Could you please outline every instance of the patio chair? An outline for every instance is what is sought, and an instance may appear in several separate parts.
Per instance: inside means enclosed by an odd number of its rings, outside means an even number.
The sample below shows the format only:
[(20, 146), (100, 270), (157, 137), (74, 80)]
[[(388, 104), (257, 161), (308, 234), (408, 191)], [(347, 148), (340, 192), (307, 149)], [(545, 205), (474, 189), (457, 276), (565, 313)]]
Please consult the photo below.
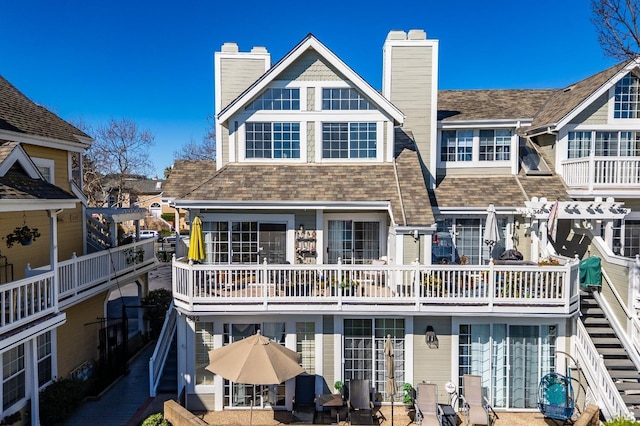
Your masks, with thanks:
[(478, 375), (474, 375), (464, 374), (463, 379), (464, 393), (461, 397), (463, 404), (463, 409), (466, 413), (466, 425), (486, 425), (491, 426), (498, 417), (489, 402), (487, 398), (483, 396), (482, 383), (482, 377)]
[(376, 424), (374, 412), (374, 405), (371, 396), (370, 380), (366, 379), (351, 379), (348, 384), (347, 417), (349, 424), (366, 425)]
[(299, 423), (302, 424), (313, 424), (315, 412), (315, 375), (304, 374), (296, 376), (295, 392), (291, 420), (291, 424)]
[(437, 404), (437, 385), (428, 383), (419, 383), (417, 386), (417, 394), (414, 404), (416, 411), (416, 424), (426, 426), (441, 426), (443, 414), (442, 408)]

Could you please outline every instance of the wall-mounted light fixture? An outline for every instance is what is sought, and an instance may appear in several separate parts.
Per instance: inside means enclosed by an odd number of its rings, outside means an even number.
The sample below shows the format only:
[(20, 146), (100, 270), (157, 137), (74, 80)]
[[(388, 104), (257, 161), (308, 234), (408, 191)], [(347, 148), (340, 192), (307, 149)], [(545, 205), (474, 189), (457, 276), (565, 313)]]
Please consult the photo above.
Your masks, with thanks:
[(415, 240), (418, 240), (419, 238), (419, 231), (416, 229), (415, 228), (412, 232), (412, 235)]
[(428, 347), (431, 348), (437, 348), (439, 347), (439, 343), (438, 338), (433, 327), (429, 325), (426, 329), (425, 336), (425, 341)]

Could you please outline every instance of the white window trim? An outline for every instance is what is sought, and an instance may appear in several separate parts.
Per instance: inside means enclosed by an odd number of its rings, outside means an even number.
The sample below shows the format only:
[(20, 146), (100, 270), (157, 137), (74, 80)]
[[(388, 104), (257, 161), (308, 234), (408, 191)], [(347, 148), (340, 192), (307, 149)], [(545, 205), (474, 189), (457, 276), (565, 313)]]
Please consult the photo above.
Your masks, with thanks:
[(31, 158), (35, 165), (39, 168), (49, 168), (50, 178), (49, 183), (55, 184), (55, 161), (51, 159), (41, 158), (35, 157), (31, 157)]
[(291, 264), (295, 264), (295, 258), (296, 254), (295, 249), (295, 235), (296, 231), (295, 226), (295, 215), (291, 214), (234, 214), (212, 213), (200, 213), (203, 222), (248, 222), (252, 221), (260, 223), (286, 223), (286, 239), (287, 249), (286, 258)]
[[(503, 168), (507, 167), (512, 168), (512, 164), (517, 161), (518, 155), (518, 136), (514, 128), (509, 127), (489, 126), (491, 127), (472, 128), (474, 129), (464, 128), (441, 128), (438, 132), (438, 147), (436, 155), (438, 168), (454, 169), (467, 168)], [(511, 131), (510, 149), (510, 156), (509, 160), (480, 161), (480, 139), (479, 134), (480, 130), (507, 130)], [(472, 161), (442, 161), (441, 157), (442, 151), (442, 133), (445, 131), (463, 131), (466, 130), (473, 130), (472, 149)]]
[[(237, 137), (236, 138), (238, 149), (238, 162), (257, 163), (305, 163), (307, 160), (307, 125), (306, 121), (301, 121), (288, 119), (283, 116), (278, 119), (257, 119), (249, 121), (243, 121), (236, 132)], [(281, 123), (299, 123), (300, 129), (300, 158), (246, 158), (246, 124), (253, 122), (269, 122), (273, 124), (274, 122)], [(288, 114), (287, 117), (292, 118)]]
[[(640, 125), (640, 118), (614, 118), (615, 108), (615, 87), (618, 83), (626, 74), (625, 74), (609, 88), (608, 94), (607, 109), (608, 109), (607, 113), (608, 123), (613, 124), (617, 126), (624, 125)], [(639, 79), (640, 77), (634, 76)], [(639, 103), (639, 109), (640, 107), (640, 100)], [(631, 74), (631, 71), (627, 72)]]
[(348, 220), (360, 222), (371, 222), (376, 221), (380, 223), (379, 229), (380, 249), (380, 255), (384, 256), (387, 252), (388, 232), (387, 217), (386, 213), (325, 213), (323, 219), (323, 231), (326, 237), (324, 238), (323, 245), (323, 253), (327, 253), (328, 247), (328, 237), (327, 233), (328, 229), (328, 222), (331, 220)]

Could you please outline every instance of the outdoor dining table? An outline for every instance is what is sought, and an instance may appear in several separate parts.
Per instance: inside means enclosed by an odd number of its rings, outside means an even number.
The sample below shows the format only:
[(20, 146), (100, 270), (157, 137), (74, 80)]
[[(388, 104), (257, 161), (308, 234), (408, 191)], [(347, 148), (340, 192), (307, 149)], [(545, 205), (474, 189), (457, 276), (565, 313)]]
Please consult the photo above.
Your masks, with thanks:
[(340, 413), (339, 409), (344, 405), (344, 401), (342, 395), (343, 394), (336, 394), (330, 393), (332, 394), (321, 394), (318, 399), (319, 403), (322, 407), (330, 407), (331, 411), (331, 418), (335, 415), (337, 420), (337, 424), (340, 424), (339, 417)]

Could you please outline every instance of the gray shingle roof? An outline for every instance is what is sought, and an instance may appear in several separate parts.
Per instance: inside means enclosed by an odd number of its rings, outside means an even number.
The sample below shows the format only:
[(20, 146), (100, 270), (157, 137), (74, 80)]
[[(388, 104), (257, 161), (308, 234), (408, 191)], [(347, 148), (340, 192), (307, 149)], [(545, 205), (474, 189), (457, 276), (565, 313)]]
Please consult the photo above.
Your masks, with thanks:
[(0, 75), (0, 129), (21, 133), (34, 135), (78, 143), (76, 136), (87, 138), (91, 137), (78, 129), (43, 107), (36, 104), (19, 91), (11, 84)]
[(559, 176), (526, 176), (522, 175), (494, 176), (480, 176), (468, 175), (446, 177), (440, 182), (432, 195), (432, 203), (441, 208), (464, 207), (485, 207), (492, 203), (497, 207), (520, 207), (532, 197), (546, 197), (547, 199), (570, 200), (567, 194), (565, 186)]
[(15, 164), (4, 176), (0, 177), (0, 200), (71, 200), (76, 199), (76, 197), (58, 187), (40, 179), (32, 179), (25, 173), (19, 165)]
[(392, 163), (294, 164), (267, 164), (231, 163), (214, 173), (210, 171), (216, 169), (197, 161), (183, 161), (175, 163), (172, 173), (167, 181), (163, 196), (184, 201), (196, 201), (211, 200), (213, 205), (217, 201), (234, 201), (240, 203), (249, 201), (272, 202), (304, 201), (313, 202), (354, 202), (389, 201), (396, 224), (411, 226), (434, 224), (434, 217), (428, 202), (428, 194), (425, 186), (415, 145), (405, 133), (402, 147), (397, 150), (396, 164)]
[(542, 107), (535, 117), (530, 128), (530, 131), (541, 128), (554, 125), (571, 112), (598, 89), (627, 65), (631, 61), (625, 61), (567, 87), (561, 90), (556, 90)]
[(180, 199), (187, 194), (194, 190), (202, 184), (206, 182), (216, 174), (216, 165), (215, 161), (207, 160), (175, 160), (171, 173), (163, 185), (163, 198), (173, 198)]
[(525, 90), (515, 89), (513, 90), (442, 90), (438, 92), (438, 120), (446, 121), (471, 120), (508, 119), (532, 118), (554, 91), (549, 89), (537, 89)]

